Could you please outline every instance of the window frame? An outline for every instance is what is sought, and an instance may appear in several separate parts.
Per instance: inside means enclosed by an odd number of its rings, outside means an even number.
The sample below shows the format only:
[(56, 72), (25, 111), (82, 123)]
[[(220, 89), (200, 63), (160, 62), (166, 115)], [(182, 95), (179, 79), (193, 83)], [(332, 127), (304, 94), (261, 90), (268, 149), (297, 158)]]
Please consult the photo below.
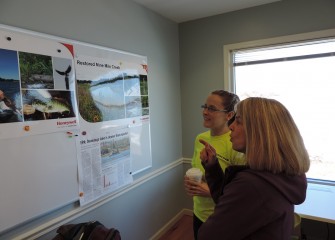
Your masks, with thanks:
[[(284, 36), (265, 39), (237, 43), (224, 45), (223, 50), (223, 56), (224, 78), (224, 89), (235, 93), (236, 91), (234, 75), (233, 56), (231, 53), (236, 50), (251, 48), (258, 48), (256, 47), (263, 48), (269, 46), (292, 43), (296, 42), (309, 41), (332, 37), (335, 37), (335, 29), (330, 29), (326, 30), (319, 31), (306, 33), (291, 35)], [(308, 182), (313, 183), (317, 183), (325, 185), (331, 185), (335, 186), (335, 181), (329, 181), (325, 180), (308, 178)]]
[(335, 37), (335, 29), (330, 29), (326, 30), (319, 31), (306, 33), (291, 35), (277, 37), (265, 39), (229, 44), (223, 46), (223, 53), (224, 85), (224, 89), (230, 91), (235, 92), (235, 79), (233, 79), (233, 70), (234, 72), (233, 64), (233, 60), (231, 54), (232, 51), (235, 50), (250, 48), (264, 47), (274, 45), (293, 43), (298, 41), (315, 40), (323, 38)]

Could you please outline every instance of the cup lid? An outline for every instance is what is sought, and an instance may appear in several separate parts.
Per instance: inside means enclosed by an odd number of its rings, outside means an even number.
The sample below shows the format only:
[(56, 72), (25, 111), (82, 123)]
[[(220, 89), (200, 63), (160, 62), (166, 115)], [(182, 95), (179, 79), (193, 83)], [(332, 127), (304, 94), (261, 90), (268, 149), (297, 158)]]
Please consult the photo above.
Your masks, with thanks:
[(187, 170), (186, 174), (202, 174), (201, 170), (198, 168), (191, 168)]

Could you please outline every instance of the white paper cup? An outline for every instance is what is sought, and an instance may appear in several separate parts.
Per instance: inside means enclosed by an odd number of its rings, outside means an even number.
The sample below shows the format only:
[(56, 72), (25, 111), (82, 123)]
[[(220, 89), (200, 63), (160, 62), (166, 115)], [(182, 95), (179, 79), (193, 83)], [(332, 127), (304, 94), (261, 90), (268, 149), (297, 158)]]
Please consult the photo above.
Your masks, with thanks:
[(200, 169), (196, 168), (189, 168), (191, 169), (187, 170), (186, 175), (188, 177), (192, 180), (196, 182), (201, 182), (202, 176), (203, 175)]

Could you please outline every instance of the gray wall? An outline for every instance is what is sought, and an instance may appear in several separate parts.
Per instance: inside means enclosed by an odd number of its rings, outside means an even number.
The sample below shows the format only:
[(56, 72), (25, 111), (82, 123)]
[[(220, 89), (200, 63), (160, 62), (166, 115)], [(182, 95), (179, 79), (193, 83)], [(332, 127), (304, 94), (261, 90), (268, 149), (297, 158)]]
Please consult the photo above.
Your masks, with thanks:
[[(134, 176), (135, 180), (182, 158), (181, 125), (181, 111), (179, 65), (179, 48), (178, 25), (128, 0), (97, 0), (93, 1), (81, 0), (59, 0), (55, 1), (47, 0), (0, 0), (0, 24), (8, 25), (64, 38), (111, 48), (147, 56), (149, 70), (148, 74), (149, 90), (152, 158), (153, 162), (151, 168)], [(75, 222), (94, 220), (99, 220), (107, 226), (116, 227), (120, 230), (123, 239), (147, 239), (155, 233), (167, 222), (186, 206), (190, 206), (190, 200), (184, 192), (182, 181), (184, 166), (181, 164), (175, 168), (159, 176), (128, 192), (93, 211), (75, 220)], [(24, 231), (31, 226), (44, 220), (37, 221), (14, 229), (0, 237), (1, 239), (5, 239)], [(50, 239), (54, 232), (50, 234), (40, 239)]]
[(183, 144), (183, 157), (191, 157), (193, 149), (193, 140), (197, 132), (203, 131), (200, 107), (209, 92), (214, 89), (223, 88), (224, 84), (223, 51), (223, 45), (288, 35), (335, 28), (335, 0), (283, 0), (278, 2), (220, 15), (180, 24), (179, 28), (180, 48), (181, 84)]

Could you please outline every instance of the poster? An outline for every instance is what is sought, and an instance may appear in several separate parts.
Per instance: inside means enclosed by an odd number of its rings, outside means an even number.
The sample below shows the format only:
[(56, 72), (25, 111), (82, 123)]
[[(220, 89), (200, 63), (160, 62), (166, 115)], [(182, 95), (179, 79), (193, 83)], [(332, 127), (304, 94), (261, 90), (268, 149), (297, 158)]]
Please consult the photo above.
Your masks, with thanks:
[(0, 139), (20, 137), (58, 132), (64, 132), (65, 136), (75, 139), (75, 153), (77, 157), (80, 204), (86, 204), (132, 182), (132, 174), (151, 167), (152, 161), (151, 155), (150, 128), (149, 95), (147, 74), (148, 68), (146, 57), (101, 47), (53, 37), (37, 33), (0, 26)]
[(78, 112), (76, 100), (75, 75), (73, 60), (73, 47), (71, 44), (63, 43), (26, 34), (13, 32), (0, 29), (0, 139), (27, 136), (35, 134), (40, 134), (71, 130), (78, 128)]
[(111, 129), (107, 129), (89, 132), (84, 131), (79, 134), (77, 139), (78, 159), (80, 159), (80, 163), (78, 168), (79, 178), (79, 194), (80, 204), (83, 205), (87, 204), (132, 182), (131, 166), (130, 159), (130, 136), (128, 128), (117, 129), (113, 128)]
[(147, 120), (149, 113), (148, 88), (146, 69), (147, 64), (141, 64), (131, 63), (114, 59), (106, 59), (89, 56), (80, 56), (76, 58), (77, 84), (78, 88), (79, 110), (82, 120), (82, 127), (89, 127), (91, 123), (105, 123), (109, 125), (118, 126), (125, 124), (126, 119), (130, 120), (129, 124), (135, 123), (139, 124), (144, 115)]
[(143, 124), (149, 125), (149, 108), (146, 58), (134, 57), (130, 54), (122, 54), (105, 51), (100, 55), (98, 50), (95, 54), (83, 54), (79, 51), (75, 55), (75, 62), (78, 99), (78, 105), (80, 129), (77, 139), (78, 150), (79, 186), (80, 205), (84, 205), (105, 195), (112, 192), (121, 187), (132, 182), (132, 162), (143, 158), (143, 149), (148, 150), (137, 140), (146, 135), (142, 130)]

